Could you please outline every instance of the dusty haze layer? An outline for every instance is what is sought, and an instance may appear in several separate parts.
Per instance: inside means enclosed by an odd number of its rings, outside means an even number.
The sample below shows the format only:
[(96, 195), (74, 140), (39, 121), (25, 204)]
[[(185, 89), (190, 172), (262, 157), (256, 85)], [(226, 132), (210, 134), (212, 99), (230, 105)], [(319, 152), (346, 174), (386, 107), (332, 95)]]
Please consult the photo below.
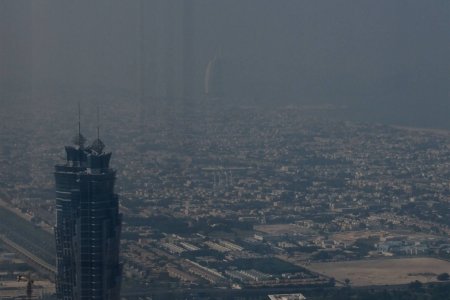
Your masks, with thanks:
[(450, 24), (450, 2), (443, 0), (424, 1), (416, 0), (348, 1), (194, 0), (110, 1), (2, 0), (0, 4), (0, 79), (3, 107), (7, 110), (7, 103), (33, 95), (30, 107), (42, 101), (50, 91), (59, 95), (60, 101), (67, 104), (88, 91), (107, 93), (121, 92), (146, 98), (157, 97), (178, 98), (188, 94), (192, 97), (203, 96), (205, 71), (209, 61), (216, 55), (222, 59), (223, 86), (227, 96), (239, 99), (240, 104), (250, 99), (259, 103), (329, 103), (349, 106), (348, 115), (371, 121), (384, 121), (409, 125), (450, 128), (449, 114)]

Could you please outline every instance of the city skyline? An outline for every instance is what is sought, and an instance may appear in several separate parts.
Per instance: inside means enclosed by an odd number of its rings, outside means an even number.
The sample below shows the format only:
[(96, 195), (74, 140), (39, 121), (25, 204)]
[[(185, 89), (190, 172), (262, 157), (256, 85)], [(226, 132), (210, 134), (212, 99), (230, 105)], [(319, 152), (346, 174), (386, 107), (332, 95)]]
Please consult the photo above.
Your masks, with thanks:
[(449, 299), (450, 291), (450, 108), (448, 72), (450, 68), (450, 0), (342, 0), (336, 1), (274, 0), (0, 0), (0, 299), (35, 300), (266, 300), (270, 298), (321, 300), (351, 300)]

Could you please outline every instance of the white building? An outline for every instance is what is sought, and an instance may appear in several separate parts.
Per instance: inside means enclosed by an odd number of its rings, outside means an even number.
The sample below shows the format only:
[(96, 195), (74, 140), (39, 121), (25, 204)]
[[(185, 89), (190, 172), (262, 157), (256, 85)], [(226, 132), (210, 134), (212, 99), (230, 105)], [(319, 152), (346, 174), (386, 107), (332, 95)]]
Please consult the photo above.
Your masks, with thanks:
[(283, 294), (273, 295), (269, 295), (269, 299), (272, 300), (306, 300), (306, 296), (305, 298), (301, 293), (296, 293), (298, 294)]

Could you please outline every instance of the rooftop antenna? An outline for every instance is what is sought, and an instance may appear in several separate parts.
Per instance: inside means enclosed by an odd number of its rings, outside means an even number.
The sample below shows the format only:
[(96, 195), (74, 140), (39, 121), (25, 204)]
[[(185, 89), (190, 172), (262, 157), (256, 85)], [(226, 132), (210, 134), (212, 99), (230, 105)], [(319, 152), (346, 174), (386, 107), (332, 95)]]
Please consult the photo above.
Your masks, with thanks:
[(80, 149), (84, 148), (84, 144), (86, 141), (84, 137), (82, 136), (81, 131), (81, 106), (79, 101), (78, 104), (78, 135), (75, 136), (72, 141), (74, 145), (77, 145)]
[(97, 139), (100, 140), (100, 120), (99, 122), (100, 118), (100, 112), (99, 105), (97, 105)]
[(81, 106), (79, 101), (78, 103), (78, 135), (80, 138), (81, 134)]

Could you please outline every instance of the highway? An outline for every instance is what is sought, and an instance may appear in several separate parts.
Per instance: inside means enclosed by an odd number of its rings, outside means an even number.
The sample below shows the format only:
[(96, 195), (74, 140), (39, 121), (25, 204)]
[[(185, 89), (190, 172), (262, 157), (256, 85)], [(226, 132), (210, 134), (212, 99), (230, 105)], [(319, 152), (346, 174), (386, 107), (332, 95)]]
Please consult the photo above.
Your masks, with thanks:
[(0, 241), (16, 252), (17, 252), (23, 256), (24, 256), (35, 265), (36, 265), (41, 268), (45, 271), (52, 275), (56, 274), (56, 269), (54, 265), (49, 264), (29, 251), (12, 241), (5, 236), (4, 235), (0, 235)]
[(53, 235), (35, 226), (30, 222), (7, 209), (0, 206), (0, 241), (13, 251), (16, 252), (25, 258), (33, 265), (51, 277), (55, 272), (56, 257), (55, 252), (55, 243)]

